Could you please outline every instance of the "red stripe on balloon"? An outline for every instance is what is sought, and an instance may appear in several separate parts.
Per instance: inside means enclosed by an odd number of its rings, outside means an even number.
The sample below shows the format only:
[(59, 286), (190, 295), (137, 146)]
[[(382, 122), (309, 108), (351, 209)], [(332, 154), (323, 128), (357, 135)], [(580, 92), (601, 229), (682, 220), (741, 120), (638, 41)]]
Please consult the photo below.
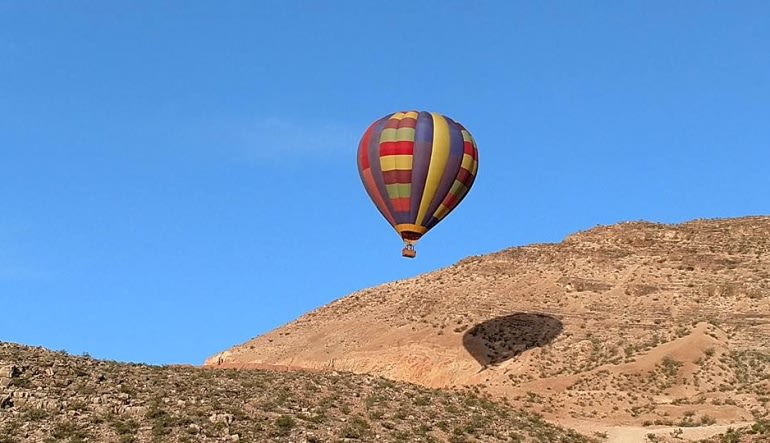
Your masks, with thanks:
[(384, 142), (380, 144), (380, 150), (379, 154), (381, 157), (391, 155), (412, 155), (414, 142)]
[(467, 169), (463, 168), (461, 168), (456, 179), (460, 182), (466, 186), (470, 186), (469, 185), (473, 178), (473, 175)]
[(393, 184), (407, 184), (411, 183), (411, 170), (393, 170), (383, 172), (383, 178), (386, 185)]
[(458, 196), (451, 193), (447, 195), (442, 203), (442, 205), (446, 207), (451, 210), (453, 208), (457, 205), (458, 201)]
[(402, 119), (401, 120), (398, 126), (400, 128), (415, 128), (417, 122), (416, 118), (406, 117)]
[(474, 151), (473, 147), (472, 142), (468, 141), (465, 141), (464, 144), (464, 154), (467, 154), (472, 156), (472, 158), (474, 154), (473, 150)]
[(400, 120), (395, 118), (390, 118), (388, 120), (383, 127), (383, 131), (385, 129), (397, 129), (399, 125)]
[(364, 134), (359, 144), (358, 153), (359, 170), (369, 169), (370, 165), (368, 155), (368, 151), (369, 141), (372, 133), (375, 127), (377, 122), (371, 124)]
[(386, 203), (382, 197), (378, 192), (376, 184), (373, 177), (371, 169), (366, 169), (361, 172), (361, 176), (363, 180), (366, 189), (368, 193), (378, 209), (391, 225), (396, 225), (395, 220), (393, 216), (390, 212)]
[(396, 212), (409, 212), (410, 208), (410, 198), (396, 198), (390, 200)]

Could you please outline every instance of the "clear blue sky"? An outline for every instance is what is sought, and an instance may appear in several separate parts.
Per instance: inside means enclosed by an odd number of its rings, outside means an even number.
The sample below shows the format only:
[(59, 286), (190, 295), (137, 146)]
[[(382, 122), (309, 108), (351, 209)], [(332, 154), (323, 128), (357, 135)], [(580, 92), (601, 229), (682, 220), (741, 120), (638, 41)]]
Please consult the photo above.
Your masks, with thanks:
[[(535, 242), (554, 242), (575, 231), (630, 219), (669, 222), (770, 213), (770, 3), (766, 1), (584, 1), (519, 2), (415, 1), (408, 6), (366, 1), (0, 1), (0, 339), (112, 359), (156, 363), (201, 363), (205, 357), (273, 328), (355, 290), (445, 267), (465, 257)], [(358, 179), (355, 156), (358, 139), (370, 122), (392, 112), (410, 109), (441, 112), (463, 123), (478, 141), (480, 160), (478, 179), (464, 203), (419, 243), (416, 261), (401, 259), (399, 239), (369, 201)]]

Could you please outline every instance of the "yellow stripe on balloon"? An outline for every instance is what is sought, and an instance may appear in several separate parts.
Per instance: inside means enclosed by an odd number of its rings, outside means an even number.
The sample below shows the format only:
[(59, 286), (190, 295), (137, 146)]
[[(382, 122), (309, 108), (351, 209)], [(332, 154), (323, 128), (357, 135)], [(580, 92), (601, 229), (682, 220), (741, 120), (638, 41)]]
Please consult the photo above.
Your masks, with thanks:
[(479, 172), (479, 151), (477, 147), (476, 146), (476, 140), (474, 140), (471, 136), (471, 142), (473, 142), (473, 151), (475, 155), (474, 155), (473, 164), (473, 169), (470, 170), (474, 177), (475, 177), (477, 172)]
[(382, 172), (394, 170), (396, 169), (396, 161), (395, 156), (384, 156), (379, 158), (381, 170)]
[(381, 169), (383, 172), (395, 170), (408, 170), (412, 169), (412, 165), (413, 155), (390, 155), (386, 156), (380, 157), (380, 161)]
[(449, 208), (441, 204), (434, 214), (434, 217), (440, 220), (449, 212)]
[(394, 155), (395, 161), (395, 170), (411, 170), (413, 161), (413, 155)]
[(471, 171), (473, 166), (474, 160), (472, 156), (468, 154), (464, 154), (462, 159), (461, 168)]
[(450, 145), (450, 140), (448, 124), (446, 120), (440, 115), (436, 113), (431, 113), (433, 120), (433, 139), (432, 150), (427, 177), (419, 209), (416, 220), (416, 224), (422, 224), (431, 202), (437, 191), (449, 157)]

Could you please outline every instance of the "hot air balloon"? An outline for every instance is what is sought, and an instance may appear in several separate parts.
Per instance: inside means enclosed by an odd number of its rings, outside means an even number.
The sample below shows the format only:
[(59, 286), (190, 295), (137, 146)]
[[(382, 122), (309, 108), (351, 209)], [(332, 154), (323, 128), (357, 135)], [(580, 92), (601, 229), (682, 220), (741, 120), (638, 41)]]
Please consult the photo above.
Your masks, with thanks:
[(412, 258), (416, 256), (415, 243), (432, 228), (449, 214), (464, 198), (474, 182), (478, 167), (478, 151), (472, 136), (462, 125), (443, 115), (436, 113), (408, 111), (388, 115), (372, 123), (363, 135), (358, 148), (358, 169), (363, 185), (376, 207), (404, 241), (403, 257)]

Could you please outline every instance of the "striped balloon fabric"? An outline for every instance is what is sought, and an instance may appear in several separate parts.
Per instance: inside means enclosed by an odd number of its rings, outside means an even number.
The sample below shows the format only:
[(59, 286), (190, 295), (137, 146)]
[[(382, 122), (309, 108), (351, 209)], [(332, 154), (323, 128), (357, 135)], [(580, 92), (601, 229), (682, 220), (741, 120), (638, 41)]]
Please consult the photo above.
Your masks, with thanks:
[(366, 130), (360, 142), (358, 150), (358, 169), (365, 188), (378, 209), (407, 244), (411, 245), (440, 221), (459, 204), (473, 184), (478, 168), (478, 151), (471, 134), (460, 124), (445, 116), (435, 113), (410, 111), (391, 114), (376, 121)]

